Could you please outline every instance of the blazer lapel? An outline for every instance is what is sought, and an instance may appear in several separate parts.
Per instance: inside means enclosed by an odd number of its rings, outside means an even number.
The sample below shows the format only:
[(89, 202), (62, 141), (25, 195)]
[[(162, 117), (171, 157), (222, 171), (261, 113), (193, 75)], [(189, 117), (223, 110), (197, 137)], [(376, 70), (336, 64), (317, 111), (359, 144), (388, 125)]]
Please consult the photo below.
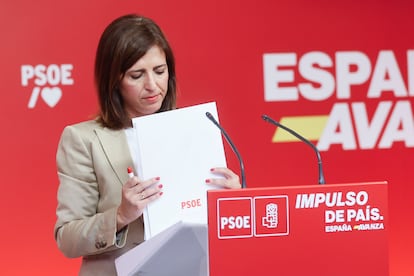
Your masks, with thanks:
[(104, 152), (107, 158), (119, 180), (122, 186), (128, 179), (127, 168), (129, 167), (133, 168), (134, 167), (128, 144), (124, 130), (111, 130), (107, 128), (96, 128), (95, 132), (102, 146)]

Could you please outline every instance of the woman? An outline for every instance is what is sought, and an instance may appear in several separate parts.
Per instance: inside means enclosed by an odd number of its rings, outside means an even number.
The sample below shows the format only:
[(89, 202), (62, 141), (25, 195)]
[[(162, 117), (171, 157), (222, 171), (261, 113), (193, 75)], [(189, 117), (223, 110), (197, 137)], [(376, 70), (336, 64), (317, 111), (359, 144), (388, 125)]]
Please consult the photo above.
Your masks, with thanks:
[[(131, 158), (129, 135), (132, 129), (131, 118), (176, 109), (176, 79), (173, 52), (161, 30), (151, 19), (136, 15), (127, 15), (116, 19), (104, 30), (98, 45), (95, 64), (95, 79), (99, 97), (100, 111), (96, 120), (87, 121), (65, 127), (57, 151), (57, 165), (60, 184), (58, 190), (57, 221), (55, 227), (55, 236), (59, 249), (69, 258), (83, 257), (79, 275), (116, 275), (114, 259), (143, 241), (143, 229), (142, 212), (148, 204), (163, 195), (159, 177), (141, 180), (138, 176), (128, 177), (127, 167), (135, 167), (135, 162), (140, 162)], [(206, 183), (231, 188), (240, 188), (239, 177), (227, 168), (213, 168), (215, 172), (225, 178), (207, 179)]]

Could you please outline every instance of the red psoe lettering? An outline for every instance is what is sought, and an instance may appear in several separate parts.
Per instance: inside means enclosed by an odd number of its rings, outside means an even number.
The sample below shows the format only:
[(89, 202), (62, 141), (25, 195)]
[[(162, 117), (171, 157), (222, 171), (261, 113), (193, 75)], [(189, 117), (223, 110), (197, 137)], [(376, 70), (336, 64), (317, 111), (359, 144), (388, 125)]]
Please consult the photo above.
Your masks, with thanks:
[(201, 200), (202, 199), (199, 198), (195, 199), (184, 201), (181, 202), (181, 209), (186, 209), (200, 207), (202, 206)]

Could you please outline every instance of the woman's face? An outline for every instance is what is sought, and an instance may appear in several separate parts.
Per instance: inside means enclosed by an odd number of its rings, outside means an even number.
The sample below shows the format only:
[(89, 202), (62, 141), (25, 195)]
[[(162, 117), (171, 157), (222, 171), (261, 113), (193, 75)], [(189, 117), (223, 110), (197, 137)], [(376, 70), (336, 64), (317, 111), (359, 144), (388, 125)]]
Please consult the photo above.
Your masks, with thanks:
[(125, 109), (130, 118), (132, 118), (155, 113), (160, 109), (167, 92), (169, 75), (165, 54), (161, 48), (157, 46), (152, 46), (143, 57), (142, 57), (130, 68), (126, 72), (120, 83), (120, 91), (123, 98), (124, 99)]

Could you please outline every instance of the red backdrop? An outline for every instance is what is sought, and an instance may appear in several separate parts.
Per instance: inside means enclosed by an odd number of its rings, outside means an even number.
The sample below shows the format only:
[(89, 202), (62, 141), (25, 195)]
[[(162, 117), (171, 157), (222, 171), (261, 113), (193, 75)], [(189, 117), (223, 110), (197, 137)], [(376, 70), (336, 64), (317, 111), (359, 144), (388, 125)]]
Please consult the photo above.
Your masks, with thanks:
[[(179, 106), (185, 106), (211, 101), (217, 102), (221, 122), (237, 145), (245, 163), (248, 187), (316, 184), (317, 180), (317, 163), (313, 152), (302, 143), (271, 141), (276, 129), (259, 118), (264, 113), (277, 120), (299, 118), (299, 128), (308, 125), (314, 135), (312, 139), (321, 149), (327, 183), (336, 183), (385, 180), (389, 182), (390, 246), (390, 261), (391, 275), (413, 275), (414, 243), (410, 230), (414, 226), (411, 197), (414, 174), (410, 157), (414, 152), (413, 112), (414, 80), (414, 38), (411, 34), (414, 5), (408, 1), (350, 1), (263, 0), (240, 3), (236, 0), (195, 2), (188, 0), (116, 1), (100, 0), (60, 2), (45, 0), (35, 1), (1, 1), (0, 17), (1, 43), (0, 58), (2, 62), (0, 69), (3, 87), (1, 106), (3, 132), (0, 163), (3, 174), (3, 191), (0, 198), (3, 244), (1, 274), (10, 275), (40, 274), (45, 275), (75, 275), (80, 261), (67, 259), (58, 251), (53, 238), (55, 216), (57, 181), (55, 162), (56, 145), (64, 125), (91, 118), (97, 107), (93, 78), (94, 54), (99, 37), (105, 26), (114, 18), (125, 13), (141, 13), (155, 19), (165, 31), (176, 53), (179, 90)], [(227, 146), (228, 165), (238, 171), (238, 161)]]

